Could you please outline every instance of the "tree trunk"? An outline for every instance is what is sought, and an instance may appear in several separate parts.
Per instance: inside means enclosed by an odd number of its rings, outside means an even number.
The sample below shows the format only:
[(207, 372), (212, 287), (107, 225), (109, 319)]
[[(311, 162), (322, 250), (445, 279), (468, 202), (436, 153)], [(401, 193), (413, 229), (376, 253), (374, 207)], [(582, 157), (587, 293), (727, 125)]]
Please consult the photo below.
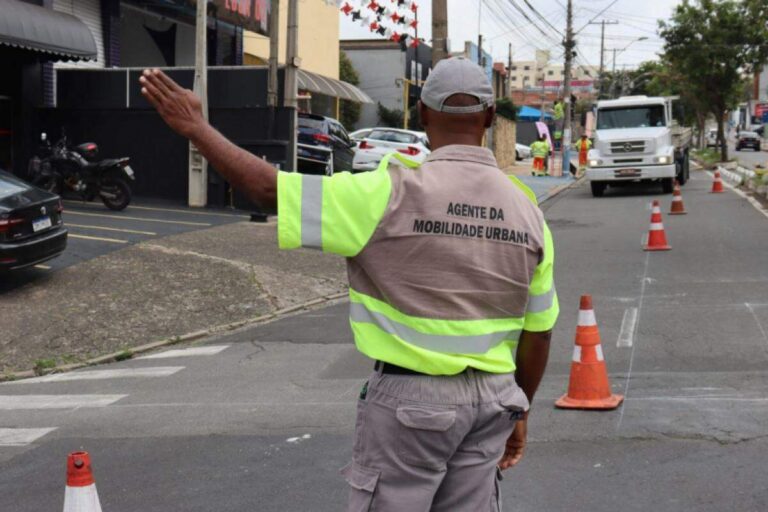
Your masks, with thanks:
[(728, 149), (727, 142), (724, 131), (724, 112), (719, 112), (716, 117), (717, 117), (718, 135), (718, 139), (721, 145), (721, 162), (728, 162)]
[(696, 115), (697, 130), (698, 134), (697, 139), (697, 146), (700, 150), (705, 148), (705, 144), (706, 114), (699, 112), (697, 112)]

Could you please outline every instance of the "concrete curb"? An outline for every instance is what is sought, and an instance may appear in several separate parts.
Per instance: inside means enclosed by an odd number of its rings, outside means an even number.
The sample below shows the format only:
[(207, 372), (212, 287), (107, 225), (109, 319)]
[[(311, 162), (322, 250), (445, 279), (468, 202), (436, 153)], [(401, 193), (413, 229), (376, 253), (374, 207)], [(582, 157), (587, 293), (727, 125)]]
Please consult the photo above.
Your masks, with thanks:
[(340, 292), (311, 300), (300, 304), (277, 310), (271, 313), (239, 321), (219, 325), (205, 329), (167, 338), (89, 359), (85, 361), (48, 368), (41, 371), (30, 370), (0, 374), (0, 382), (14, 381), (34, 377), (56, 373), (63, 373), (87, 367), (130, 359), (137, 355), (163, 347), (196, 340), (243, 327), (267, 323), (299, 311), (307, 310), (313, 307), (347, 297), (348, 292)]
[(548, 201), (552, 199), (564, 191), (573, 188), (580, 186), (587, 178), (584, 176), (576, 179), (574, 182), (561, 185), (552, 190), (545, 199), (541, 200), (539, 204), (541, 205)]

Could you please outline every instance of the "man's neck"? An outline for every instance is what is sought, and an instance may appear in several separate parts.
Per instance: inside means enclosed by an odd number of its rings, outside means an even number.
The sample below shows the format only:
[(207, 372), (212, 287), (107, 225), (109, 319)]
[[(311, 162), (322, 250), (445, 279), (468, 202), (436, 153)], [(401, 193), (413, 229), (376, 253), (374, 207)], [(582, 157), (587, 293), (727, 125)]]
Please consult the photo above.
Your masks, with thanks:
[(438, 136), (434, 138), (430, 138), (430, 142), (431, 150), (433, 151), (445, 146), (454, 145), (479, 146), (483, 147), (482, 141), (482, 137), (478, 137), (475, 135), (455, 135), (455, 134), (448, 137), (442, 137)]

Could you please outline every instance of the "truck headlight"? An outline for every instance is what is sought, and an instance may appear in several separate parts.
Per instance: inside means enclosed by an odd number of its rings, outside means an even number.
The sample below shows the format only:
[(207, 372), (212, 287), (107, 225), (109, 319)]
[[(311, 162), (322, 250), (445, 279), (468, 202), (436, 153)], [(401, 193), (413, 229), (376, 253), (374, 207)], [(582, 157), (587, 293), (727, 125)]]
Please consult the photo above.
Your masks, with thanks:
[(589, 162), (589, 167), (597, 167), (602, 165), (602, 160), (596, 159), (590, 159)]
[(663, 156), (659, 157), (655, 157), (654, 160), (655, 163), (664, 165), (666, 164), (670, 164), (672, 161), (672, 157), (668, 156)]

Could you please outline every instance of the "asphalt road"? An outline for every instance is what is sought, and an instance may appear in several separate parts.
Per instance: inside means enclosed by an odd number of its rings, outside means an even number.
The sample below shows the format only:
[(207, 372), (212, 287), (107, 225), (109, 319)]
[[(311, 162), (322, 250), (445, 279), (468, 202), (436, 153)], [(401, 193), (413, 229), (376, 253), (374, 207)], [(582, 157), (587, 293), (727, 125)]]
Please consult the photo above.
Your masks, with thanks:
[[(688, 216), (663, 217), (672, 252), (644, 253), (640, 244), (650, 222), (649, 200), (660, 198), (665, 212), (671, 199), (652, 190), (610, 189), (603, 199), (593, 199), (586, 185), (559, 195), (544, 206), (557, 246), (557, 284), (563, 313), (555, 331), (550, 364), (530, 417), (530, 445), (524, 462), (506, 474), (503, 486), (507, 511), (767, 511), (765, 461), (768, 454), (768, 334), (768, 266), (765, 261), (768, 219), (735, 193), (709, 194), (711, 177), (697, 171), (683, 190)], [(354, 351), (345, 318), (346, 304), (340, 304), (206, 341), (207, 353), (195, 348), (155, 358), (133, 360), (35, 382), (23, 381), (0, 386), (0, 508), (22, 512), (61, 509), (66, 452), (83, 449), (91, 452), (103, 508), (110, 511), (337, 511), (343, 508), (346, 486), (336, 472), (350, 458), (355, 399), (371, 364)], [(612, 412), (559, 411), (552, 406), (567, 386), (579, 295), (592, 293), (614, 391), (627, 395), (623, 406)]]
[(194, 209), (166, 202), (138, 201), (133, 203), (125, 210), (118, 212), (109, 210), (100, 202), (85, 203), (81, 201), (65, 200), (63, 217), (65, 225), (69, 231), (67, 248), (62, 255), (37, 266), (3, 276), (0, 282), (0, 293), (15, 288), (51, 272), (118, 250), (139, 242), (195, 230), (205, 229), (215, 226), (249, 219), (249, 215), (243, 211), (208, 209)]

